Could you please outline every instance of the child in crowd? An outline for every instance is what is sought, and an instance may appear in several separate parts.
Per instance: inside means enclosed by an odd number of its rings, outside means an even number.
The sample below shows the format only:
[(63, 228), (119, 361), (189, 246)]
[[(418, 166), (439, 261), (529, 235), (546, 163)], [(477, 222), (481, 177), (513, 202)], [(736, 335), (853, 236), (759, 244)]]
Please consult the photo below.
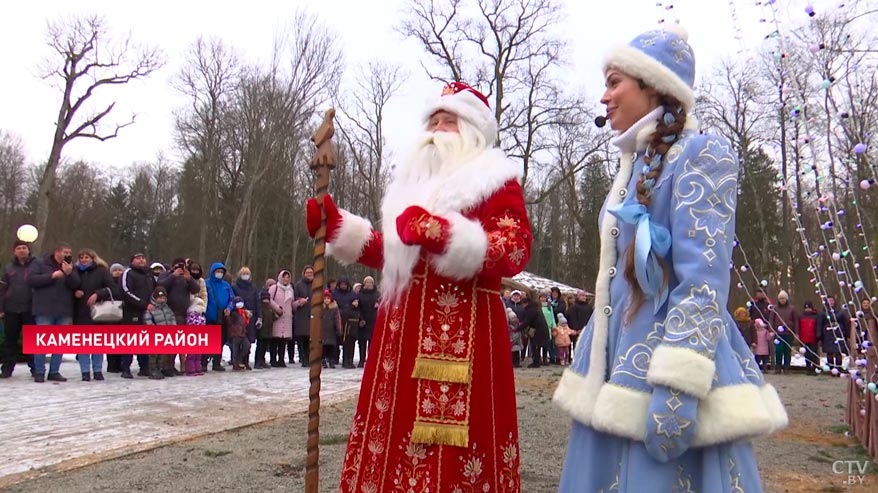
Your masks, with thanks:
[(332, 298), (332, 293), (328, 289), (324, 293), (323, 304), (323, 330), (322, 334), (323, 338), (323, 368), (336, 368), (335, 362), (338, 358), (337, 354), (339, 337), (341, 333), (341, 319), (337, 303)]
[[(152, 311), (145, 311), (143, 318), (146, 325), (163, 326), (171, 326), (176, 325), (176, 319), (174, 313), (167, 303), (167, 290), (163, 287), (156, 287), (150, 301), (154, 308)], [(156, 380), (165, 378), (161, 370), (166, 365), (162, 364), (169, 360), (172, 361), (175, 355), (169, 355), (153, 354), (149, 356), (149, 362), (148, 366), (150, 373), (149, 378)]]
[(507, 308), (506, 311), (508, 323), (508, 327), (511, 345), (513, 367), (519, 368), (521, 359), (522, 343), (521, 333), (518, 329), (519, 324), (519, 320), (516, 314), (511, 308)]
[(558, 325), (552, 328), (553, 341), (556, 348), (557, 356), (560, 366), (568, 366), (569, 364), (571, 341), (570, 336), (571, 332), (566, 317), (562, 314), (558, 314)]
[(250, 311), (244, 308), (244, 302), (241, 297), (237, 296), (233, 298), (233, 309), (231, 312), (230, 321), (228, 329), (229, 344), (231, 349), (232, 371), (252, 370), (249, 364), (249, 348), (250, 344), (247, 335), (247, 329), (252, 315)]
[[(192, 326), (202, 326), (206, 325), (205, 312), (205, 304), (204, 300), (196, 295), (190, 295), (190, 305), (187, 311), (187, 325)], [(199, 376), (204, 374), (201, 370), (201, 354), (196, 354), (186, 353), (185, 370), (186, 376)]]
[(772, 332), (768, 328), (762, 319), (756, 318), (753, 322), (756, 334), (755, 341), (754, 355), (760, 370), (765, 371), (768, 362), (769, 352), (774, 336)]

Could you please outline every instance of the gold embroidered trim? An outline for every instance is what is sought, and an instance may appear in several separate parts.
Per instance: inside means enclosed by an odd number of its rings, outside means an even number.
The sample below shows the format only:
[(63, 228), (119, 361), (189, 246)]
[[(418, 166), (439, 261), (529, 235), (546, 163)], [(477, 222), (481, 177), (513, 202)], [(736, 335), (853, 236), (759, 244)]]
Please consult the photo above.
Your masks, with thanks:
[(411, 442), (428, 444), (447, 445), (459, 447), (468, 447), (469, 438), (468, 435), (468, 426), (464, 425), (448, 425), (418, 422), (415, 422), (412, 432)]
[(486, 288), (477, 287), (475, 291), (479, 291), (491, 294), (500, 295), (502, 293), (498, 290), (494, 290)]
[(470, 383), (471, 379), (470, 362), (456, 362), (436, 360), (422, 357), (416, 359), (412, 377), (417, 378), (443, 382), (464, 383)]

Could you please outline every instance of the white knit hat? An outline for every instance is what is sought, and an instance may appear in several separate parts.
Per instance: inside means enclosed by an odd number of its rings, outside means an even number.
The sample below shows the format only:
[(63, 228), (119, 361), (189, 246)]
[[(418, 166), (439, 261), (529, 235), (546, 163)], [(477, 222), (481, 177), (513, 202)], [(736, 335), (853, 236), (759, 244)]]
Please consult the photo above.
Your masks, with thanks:
[(433, 103), (429, 104), (423, 116), (423, 120), (425, 124), (429, 121), (430, 117), (437, 112), (443, 110), (454, 114), (472, 124), (482, 133), (487, 143), (492, 144), (497, 139), (498, 128), (494, 113), (492, 112), (487, 98), (477, 90), (465, 84), (458, 82), (451, 82), (444, 87), (442, 93)]

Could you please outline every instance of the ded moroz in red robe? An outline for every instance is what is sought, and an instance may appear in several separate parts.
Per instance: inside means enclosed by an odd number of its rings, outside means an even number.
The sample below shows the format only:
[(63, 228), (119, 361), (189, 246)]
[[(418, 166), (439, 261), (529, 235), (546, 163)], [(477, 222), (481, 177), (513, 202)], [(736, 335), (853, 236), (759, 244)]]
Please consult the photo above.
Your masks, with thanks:
[[(383, 270), (382, 296), (391, 299), (380, 308), (341, 475), (341, 491), (354, 493), (415, 492), (520, 492), (519, 453), (515, 394), (506, 317), (500, 296), (501, 278), (519, 273), (528, 262), (532, 238), (520, 184), (521, 168), (497, 149), (486, 150), (448, 174), (426, 180), (396, 180), (389, 187), (382, 206), (383, 233), (373, 230), (368, 220), (343, 211), (341, 225), (327, 252), (346, 264), (356, 262)], [(414, 204), (449, 222), (448, 242), (442, 254), (432, 254), (402, 243), (395, 228), (397, 216)]]

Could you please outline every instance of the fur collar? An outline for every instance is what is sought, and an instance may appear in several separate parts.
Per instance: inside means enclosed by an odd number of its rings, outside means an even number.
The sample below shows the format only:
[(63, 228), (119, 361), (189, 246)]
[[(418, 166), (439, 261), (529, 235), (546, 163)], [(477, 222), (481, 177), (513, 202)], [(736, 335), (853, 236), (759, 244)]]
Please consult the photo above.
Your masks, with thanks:
[(510, 180), (521, 180), (523, 173), (521, 164), (511, 161), (500, 149), (488, 149), (476, 155), (448, 176), (439, 176), (413, 183), (403, 179), (398, 175), (386, 190), (382, 205), (382, 225), (384, 245), (384, 263), (381, 289), (383, 298), (394, 301), (406, 286), (421, 254), (420, 247), (401, 244), (396, 229), (396, 218), (409, 206), (418, 205), (436, 215), (443, 216), (453, 212), (464, 213), (483, 202)]

